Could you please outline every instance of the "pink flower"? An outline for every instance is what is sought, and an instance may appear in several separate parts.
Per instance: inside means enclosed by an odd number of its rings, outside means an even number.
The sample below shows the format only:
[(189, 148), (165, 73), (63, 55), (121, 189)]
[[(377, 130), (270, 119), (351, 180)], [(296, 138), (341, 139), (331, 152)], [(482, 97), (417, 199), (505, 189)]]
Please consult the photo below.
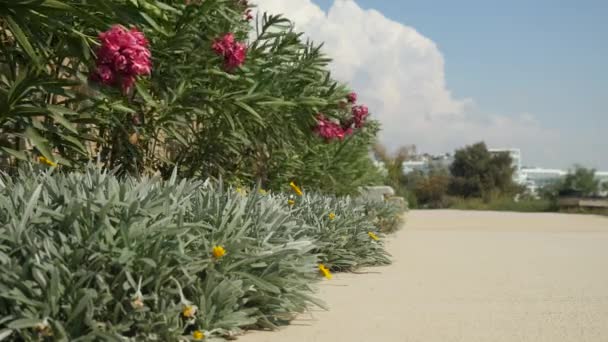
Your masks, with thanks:
[(247, 21), (251, 21), (254, 17), (252, 13), (252, 9), (247, 9), (247, 11), (245, 13), (245, 18)]
[(353, 92), (351, 92), (347, 97), (349, 103), (355, 104), (357, 101), (358, 96), (357, 93)]
[(243, 43), (235, 41), (234, 33), (228, 33), (221, 38), (217, 39), (213, 42), (212, 48), (216, 54), (224, 57), (224, 64), (227, 70), (231, 70), (236, 68), (243, 64), (246, 58), (247, 54), (247, 47)]
[(149, 47), (149, 43), (147, 39), (145, 37), (143, 33), (136, 28), (134, 27), (135, 28), (131, 28), (130, 32), (132, 37), (136, 40), (137, 44), (141, 46), (146, 48)]
[(369, 114), (367, 106), (363, 105), (359, 105), (361, 106), (356, 106), (352, 108), (353, 119), (355, 127), (356, 128), (360, 128), (364, 125), (367, 118)]
[(119, 54), (114, 60), (114, 66), (115, 70), (123, 71), (127, 68), (128, 64), (128, 62), (127, 58), (123, 55), (121, 55)]
[(215, 40), (212, 46), (213, 50), (219, 55), (225, 55), (231, 50), (235, 43), (235, 38), (233, 33), (226, 33), (222, 38), (218, 39)]
[(101, 45), (97, 52), (97, 58), (96, 62), (97, 68), (92, 78), (106, 85), (121, 86), (124, 92), (129, 90), (135, 82), (137, 76), (146, 75), (150, 75), (152, 66), (151, 59), (151, 54), (148, 48), (149, 43), (142, 32), (135, 28), (129, 30), (119, 25), (115, 25), (108, 30), (99, 34)]
[(228, 69), (232, 69), (237, 67), (243, 64), (246, 58), (247, 50), (245, 45), (241, 43), (236, 43), (232, 51), (226, 57), (226, 65)]
[(317, 124), (315, 128), (314, 127), (314, 132), (327, 141), (335, 139), (343, 140), (347, 133), (340, 125), (326, 118), (323, 114), (319, 113), (317, 116)]
[(110, 85), (114, 83), (114, 73), (108, 66), (102, 65), (98, 67), (97, 68), (95, 72), (92, 76), (95, 80), (101, 83), (106, 85)]

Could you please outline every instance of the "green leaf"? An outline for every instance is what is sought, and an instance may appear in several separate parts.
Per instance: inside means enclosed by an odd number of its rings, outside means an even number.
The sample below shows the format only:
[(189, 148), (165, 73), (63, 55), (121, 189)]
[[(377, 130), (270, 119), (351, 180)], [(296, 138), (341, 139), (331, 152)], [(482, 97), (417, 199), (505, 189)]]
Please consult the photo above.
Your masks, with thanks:
[(74, 133), (78, 133), (76, 127), (72, 125), (72, 123), (64, 117), (64, 114), (73, 114), (77, 115), (79, 114), (65, 107), (49, 105), (48, 109), (52, 114), (52, 118), (58, 123), (69, 130)]
[(40, 66), (40, 58), (35, 52), (29, 40), (19, 25), (14, 21), (12, 17), (6, 15), (5, 19), (8, 25), (16, 39), (27, 54), (36, 66)]
[(73, 7), (61, 1), (55, 0), (46, 0), (40, 5), (43, 7), (62, 10), (66, 11), (70, 11), (73, 10)]
[(13, 332), (13, 330), (9, 329), (2, 329), (4, 330), (0, 330), (0, 341), (2, 341), (11, 336)]
[(112, 103), (110, 106), (111, 108), (120, 112), (128, 113), (132, 114), (136, 113), (136, 111), (120, 103)]
[(164, 35), (165, 36), (169, 36), (169, 34), (153, 19), (145, 13), (143, 12), (139, 12), (140, 16), (153, 28), (158, 32)]
[(149, 92), (146, 87), (139, 82), (136, 82), (135, 86), (137, 90), (140, 95), (149, 106), (154, 108), (158, 107), (158, 103), (154, 100), (152, 96)]
[(24, 151), (19, 151), (15, 150), (5, 147), (0, 147), (3, 150), (16, 158), (20, 160), (26, 161), (30, 160), (27, 157), (27, 156)]
[(260, 115), (251, 107), (245, 103), (243, 102), (237, 101), (233, 102), (239, 107), (243, 109), (247, 112), (254, 116), (257, 122), (263, 126), (265, 126), (264, 121)]
[(36, 129), (32, 127), (28, 127), (26, 130), (25, 135), (40, 152), (43, 156), (52, 161), (54, 161), (54, 159), (50, 149), (47, 143), (48, 141), (40, 135)]
[(41, 319), (36, 319), (25, 318), (21, 319), (18, 319), (13, 321), (8, 324), (8, 327), (12, 329), (18, 329), (31, 328), (36, 326), (41, 323)]

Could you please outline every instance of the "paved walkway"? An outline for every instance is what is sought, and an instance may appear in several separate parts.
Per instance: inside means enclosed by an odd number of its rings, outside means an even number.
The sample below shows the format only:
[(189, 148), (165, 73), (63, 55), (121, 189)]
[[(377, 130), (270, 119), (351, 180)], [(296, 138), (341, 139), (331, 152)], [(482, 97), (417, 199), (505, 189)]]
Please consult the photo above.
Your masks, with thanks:
[(443, 211), (412, 211), (404, 230), (391, 240), (389, 248), (394, 258), (394, 265), (372, 270), (363, 275), (344, 274), (322, 283), (319, 295), (330, 307), (330, 311), (313, 311), (302, 316), (291, 325), (277, 332), (252, 332), (238, 339), (244, 342), (352, 342), (367, 341), (390, 342), (394, 341), (421, 342), (479, 341), (596, 342), (608, 341), (608, 218), (576, 215)]

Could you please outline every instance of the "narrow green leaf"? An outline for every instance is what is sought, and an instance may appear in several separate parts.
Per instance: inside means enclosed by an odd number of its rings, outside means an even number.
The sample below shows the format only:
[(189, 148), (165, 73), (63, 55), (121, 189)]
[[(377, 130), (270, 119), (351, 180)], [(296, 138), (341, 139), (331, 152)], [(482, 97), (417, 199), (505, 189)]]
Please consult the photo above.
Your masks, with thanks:
[(252, 115), (257, 119), (258, 123), (264, 126), (262, 117), (251, 107), (245, 103), (244, 102), (236, 101), (235, 100), (235, 104), (239, 107), (243, 109)]
[(41, 323), (42, 322), (38, 319), (25, 318), (23, 319), (19, 319), (15, 320), (8, 324), (8, 327), (12, 329), (21, 329), (34, 327)]
[(16, 39), (24, 50), (36, 65), (39, 66), (40, 64), (40, 58), (35, 52), (29, 40), (19, 25), (14, 21), (12, 17), (6, 15), (5, 19), (11, 30)]
[(28, 127), (26, 130), (25, 135), (40, 152), (43, 156), (52, 161), (54, 161), (54, 159), (50, 149), (47, 143), (47, 140), (40, 135), (36, 129), (32, 127)]
[(1, 147), (1, 149), (18, 159), (20, 159), (18, 160), (28, 161), (27, 155), (26, 155), (24, 151), (19, 151), (15, 150), (5, 147)]

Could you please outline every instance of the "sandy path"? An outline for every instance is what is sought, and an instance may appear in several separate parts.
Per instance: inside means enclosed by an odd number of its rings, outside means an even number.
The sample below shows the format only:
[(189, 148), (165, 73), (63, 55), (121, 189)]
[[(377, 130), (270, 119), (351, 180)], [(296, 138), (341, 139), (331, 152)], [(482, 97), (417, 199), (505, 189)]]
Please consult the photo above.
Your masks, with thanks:
[(329, 304), (330, 312), (316, 311), (303, 315), (290, 326), (277, 332), (252, 332), (238, 340), (245, 342), (349, 342), (370, 341), (387, 342), (398, 341), (449, 342), (500, 341), (561, 342), (608, 341), (608, 218), (572, 215), (444, 211), (415, 211), (410, 213), (407, 227), (391, 241), (389, 248), (394, 257), (394, 265), (369, 271), (376, 273), (360, 275), (339, 275), (321, 285), (319, 296)]

